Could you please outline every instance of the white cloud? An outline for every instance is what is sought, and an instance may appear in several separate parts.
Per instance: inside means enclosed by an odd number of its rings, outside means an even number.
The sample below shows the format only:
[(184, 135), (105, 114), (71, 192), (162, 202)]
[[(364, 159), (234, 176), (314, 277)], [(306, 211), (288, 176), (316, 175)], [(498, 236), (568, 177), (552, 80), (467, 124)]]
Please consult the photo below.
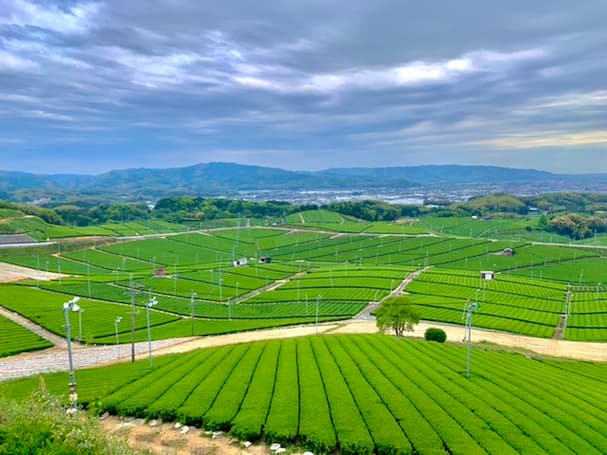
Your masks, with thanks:
[(254, 77), (248, 76), (237, 76), (232, 79), (239, 84), (245, 86), (255, 88), (269, 89), (270, 91), (273, 87), (271, 82)]
[(91, 28), (93, 24), (93, 20), (97, 15), (101, 7), (99, 3), (81, 3), (70, 7), (60, 8), (56, 5), (35, 3), (24, 0), (15, 0), (7, 9), (4, 14), (0, 14), (0, 23), (5, 24), (23, 26), (32, 26), (63, 33), (82, 33)]
[(536, 99), (514, 112), (518, 114), (524, 114), (528, 115), (545, 113), (548, 110), (564, 109), (565, 110), (570, 109), (574, 110), (588, 108), (593, 108), (602, 107), (607, 108), (607, 90), (600, 90), (596, 91), (584, 92), (579, 91), (566, 93), (554, 96), (544, 97)]
[(100, 47), (95, 50), (110, 63), (118, 63), (128, 70), (118, 74), (132, 83), (150, 88), (156, 88), (179, 85), (185, 82), (200, 82), (216, 83), (220, 81), (208, 71), (202, 73), (192, 69), (197, 64), (203, 62), (213, 62), (211, 58), (192, 52), (181, 52), (164, 55), (142, 55), (123, 48), (115, 47)]
[(42, 102), (39, 98), (26, 95), (16, 94), (12, 93), (0, 92), (0, 101), (3, 101), (11, 103), (30, 104), (38, 104)]
[(607, 144), (607, 130), (597, 130), (593, 131), (583, 131), (567, 133), (556, 131), (533, 132), (529, 133), (524, 132), (520, 133), (514, 133), (498, 138), (474, 142), (470, 145), (475, 145), (488, 146), (499, 149), (522, 149), (589, 145), (598, 144)]
[(237, 77), (233, 79), (242, 85), (277, 92), (315, 92), (328, 93), (351, 89), (380, 89), (407, 86), (429, 85), (439, 83), (452, 83), (464, 76), (482, 72), (506, 71), (512, 66), (526, 61), (544, 58), (549, 53), (544, 49), (539, 48), (507, 53), (483, 50), (470, 52), (452, 59), (433, 61), (419, 61), (406, 62), (398, 66), (379, 68), (351, 68), (338, 73), (300, 73), (293, 71), (280, 79), (270, 72), (265, 74), (262, 69), (250, 65), (243, 67), (234, 67), (250, 74), (254, 70), (256, 75), (254, 85), (249, 78)]
[(17, 72), (34, 70), (38, 67), (37, 63), (31, 60), (26, 59), (8, 52), (0, 50), (0, 71), (6, 71)]
[(74, 119), (73, 117), (66, 115), (53, 112), (46, 111), (40, 110), (33, 110), (29, 111), (25, 111), (21, 114), (25, 117), (35, 118), (48, 120), (63, 121), (73, 121)]

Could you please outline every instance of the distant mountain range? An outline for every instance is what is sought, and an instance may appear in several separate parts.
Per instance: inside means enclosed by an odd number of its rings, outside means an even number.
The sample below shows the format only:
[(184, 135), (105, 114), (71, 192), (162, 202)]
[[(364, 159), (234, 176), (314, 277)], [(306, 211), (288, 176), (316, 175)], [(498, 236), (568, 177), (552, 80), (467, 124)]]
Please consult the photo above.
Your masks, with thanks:
[(142, 168), (110, 171), (99, 175), (39, 175), (20, 172), (0, 172), (0, 199), (22, 198), (25, 191), (29, 196), (86, 195), (102, 194), (132, 198), (154, 198), (180, 194), (192, 194), (206, 196), (233, 195), (240, 191), (279, 190), (295, 191), (304, 190), (330, 190), (345, 189), (349, 190), (381, 188), (422, 188), (463, 185), (496, 185), (505, 187), (509, 185), (562, 186), (592, 191), (607, 181), (607, 175), (564, 175), (535, 170), (527, 170), (490, 166), (437, 165), (405, 167), (366, 168), (336, 168), (319, 171), (290, 171), (282, 169), (226, 163), (208, 163), (179, 168), (155, 169)]

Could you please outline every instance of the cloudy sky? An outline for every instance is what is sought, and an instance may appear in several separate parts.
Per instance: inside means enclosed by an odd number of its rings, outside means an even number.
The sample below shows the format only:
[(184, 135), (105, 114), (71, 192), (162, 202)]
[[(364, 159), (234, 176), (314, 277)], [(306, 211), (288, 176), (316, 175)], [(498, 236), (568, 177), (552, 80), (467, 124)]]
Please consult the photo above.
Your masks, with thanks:
[(456, 163), (489, 164), (567, 172), (607, 172), (607, 3), (603, 0), (520, 0), (498, 1), (476, 0), (340, 0), (212, 1), (188, 0), (70, 1), (0, 0), (0, 169), (50, 173), (61, 172), (92, 173), (126, 167), (174, 167), (215, 160), (295, 169)]

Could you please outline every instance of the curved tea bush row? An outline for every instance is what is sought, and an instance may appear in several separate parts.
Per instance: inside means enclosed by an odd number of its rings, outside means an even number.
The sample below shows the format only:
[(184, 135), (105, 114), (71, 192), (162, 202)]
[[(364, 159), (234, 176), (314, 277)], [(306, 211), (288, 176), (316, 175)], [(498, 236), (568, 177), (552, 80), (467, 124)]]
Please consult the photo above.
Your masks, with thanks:
[(0, 357), (10, 356), (21, 352), (32, 351), (52, 347), (52, 343), (9, 319), (0, 316)]
[[(62, 309), (65, 302), (71, 297), (60, 294), (23, 286), (5, 285), (0, 287), (2, 294), (2, 306), (16, 312), (60, 336), (65, 336), (65, 317)], [(130, 317), (131, 308), (127, 305), (110, 304), (84, 299), (78, 303), (84, 311), (81, 316), (83, 336), (84, 340), (95, 341), (100, 338), (107, 337), (114, 337), (115, 329), (114, 322), (117, 317), (122, 317), (124, 320), (119, 329), (125, 332), (131, 329), (127, 321)], [(158, 326), (179, 320), (178, 316), (151, 311), (151, 325)], [(70, 311), (71, 330), (72, 338), (76, 339), (79, 334), (79, 314)], [(147, 326), (145, 311), (141, 310), (136, 315), (135, 324), (136, 330), (144, 330)]]
[[(413, 302), (421, 307), (423, 319), (462, 324), (465, 304), (469, 301), (477, 301), (481, 303), (474, 316), (474, 326), (550, 338), (559, 322), (560, 314), (566, 311), (566, 299), (567, 287), (563, 285), (546, 285), (534, 286), (530, 280), (504, 276), (500, 274), (492, 281), (480, 280), (478, 273), (455, 272), (451, 270), (432, 269), (423, 273), (407, 286), (407, 290), (411, 295)], [(589, 322), (588, 328), (594, 320)]]
[[(228, 431), (240, 438), (255, 439), (262, 437), (268, 442), (300, 443), (318, 453), (330, 453), (337, 449), (341, 454), (494, 454), (575, 453), (598, 454), (607, 452), (607, 403), (603, 398), (607, 382), (604, 365), (564, 360), (535, 360), (516, 354), (475, 348), (472, 359), (472, 378), (465, 378), (466, 350), (458, 346), (377, 335), (339, 335), (279, 340), (227, 346), (157, 358), (153, 370), (147, 366), (147, 361), (76, 372), (82, 403), (94, 403), (97, 409), (121, 414), (180, 421)], [(38, 385), (38, 377), (0, 385), (0, 392), (19, 398)], [(66, 395), (67, 373), (46, 375), (45, 380), (48, 390)]]

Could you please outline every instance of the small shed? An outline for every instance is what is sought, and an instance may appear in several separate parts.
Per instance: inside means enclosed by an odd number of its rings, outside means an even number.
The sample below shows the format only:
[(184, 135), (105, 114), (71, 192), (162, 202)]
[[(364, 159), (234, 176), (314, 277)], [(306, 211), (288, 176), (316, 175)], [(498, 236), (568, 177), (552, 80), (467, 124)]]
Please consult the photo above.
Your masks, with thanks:
[(505, 256), (513, 256), (515, 254), (515, 250), (512, 248), (505, 248), (502, 253)]
[(480, 278), (483, 280), (494, 280), (495, 276), (495, 272), (493, 271), (481, 271), (480, 274)]
[(271, 257), (269, 257), (263, 256), (265, 257), (260, 257), (259, 262), (262, 263), (271, 263), (272, 260)]
[(247, 264), (248, 262), (247, 258), (239, 258), (241, 259), (234, 260), (233, 263), (234, 266), (242, 266)]

